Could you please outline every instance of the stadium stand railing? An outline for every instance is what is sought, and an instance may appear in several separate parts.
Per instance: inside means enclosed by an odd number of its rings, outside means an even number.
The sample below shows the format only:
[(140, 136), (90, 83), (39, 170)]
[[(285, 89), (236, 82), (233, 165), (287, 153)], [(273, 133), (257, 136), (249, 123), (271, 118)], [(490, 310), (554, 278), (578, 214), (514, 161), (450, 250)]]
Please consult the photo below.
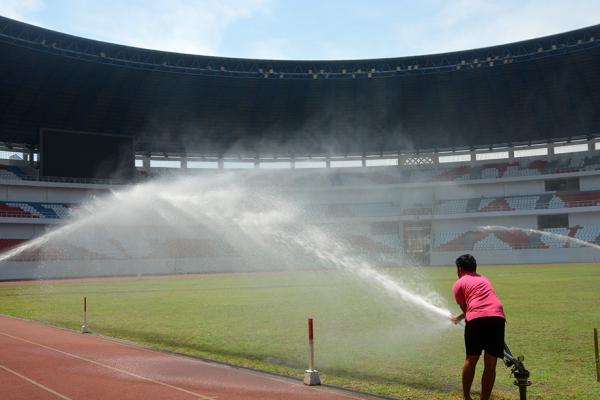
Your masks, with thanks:
[(62, 177), (40, 176), (34, 168), (28, 166), (6, 165), (0, 164), (0, 181), (22, 181), (45, 182), (68, 183), (91, 184), (98, 184), (121, 185), (129, 183), (123, 180), (113, 179), (76, 178)]
[[(537, 195), (530, 195), (484, 198), (479, 198), (452, 200), (446, 200), (438, 201), (433, 208), (433, 214), (437, 215), (469, 213), (488, 212), (511, 211), (554, 209), (600, 206), (600, 192), (594, 191), (592, 192), (580, 192), (568, 194), (562, 194), (548, 193)], [(416, 215), (414, 214), (408, 214), (415, 208), (405, 208), (402, 213), (405, 215)]]
[[(540, 159), (509, 162), (481, 163), (473, 165), (401, 167), (377, 167), (341, 169), (312, 170), (308, 172), (298, 174), (278, 183), (287, 186), (350, 186), (373, 185), (387, 185), (422, 182), (473, 181), (484, 179), (495, 179), (534, 176), (585, 171), (600, 171), (600, 155), (583, 157), (579, 156), (568, 156), (551, 159)], [(31, 181), (69, 183), (123, 185), (131, 182), (115, 179), (98, 179), (39, 176), (37, 170), (25, 165), (0, 165), (0, 181)], [(156, 168), (149, 171), (137, 170), (136, 179), (142, 181), (166, 174), (181, 176), (195, 173), (188, 170)], [(255, 178), (260, 180), (260, 175)]]

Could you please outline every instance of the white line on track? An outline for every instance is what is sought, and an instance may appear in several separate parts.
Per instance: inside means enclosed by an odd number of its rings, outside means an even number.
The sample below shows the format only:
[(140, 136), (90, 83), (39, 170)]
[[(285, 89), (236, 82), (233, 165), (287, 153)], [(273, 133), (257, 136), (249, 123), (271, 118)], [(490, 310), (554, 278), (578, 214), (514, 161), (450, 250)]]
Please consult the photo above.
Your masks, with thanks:
[[(283, 376), (277, 376), (273, 374), (231, 364), (221, 363), (201, 358), (197, 358), (183, 354), (149, 348), (137, 343), (122, 339), (97, 334), (93, 334), (94, 337), (125, 347), (156, 354), (157, 352), (165, 356), (186, 360), (198, 363), (202, 363), (211, 367), (227, 369), (234, 369), (238, 372), (243, 373), (261, 378), (275, 381), (292, 386), (307, 388), (305, 384), (299, 381)], [(366, 395), (362, 397), (345, 392), (343, 388), (311, 386), (310, 390), (318, 391), (328, 393), (334, 393), (340, 396), (356, 400), (374, 399), (378, 397)], [(0, 316), (17, 319), (21, 321), (37, 323), (40, 322), (16, 318), (0, 314)], [(73, 333), (73, 331), (65, 328), (45, 325), (55, 329), (61, 329), (69, 333)]]
[(25, 376), (1, 364), (0, 363), (0, 368), (10, 373), (15, 375), (20, 378), (46, 391), (64, 400), (72, 400), (72, 399), (55, 391), (44, 385)]
[[(281, 377), (246, 368), (218, 363), (214, 363), (207, 360), (191, 357), (181, 354), (172, 353), (148, 348), (140, 344), (121, 339), (99, 335), (94, 335), (94, 337), (122, 346), (152, 353), (158, 352), (169, 357), (180, 358), (209, 365), (213, 367), (222, 368), (233, 368), (240, 372), (259, 377), (287, 384), (291, 386), (306, 387), (303, 383), (285, 377)], [(322, 388), (317, 386), (313, 386), (309, 389), (321, 392), (330, 393), (334, 392), (338, 395), (351, 399), (358, 400), (365, 400), (365, 397), (360, 397), (351, 393), (345, 392), (336, 388)], [(43, 326), (61, 330), (70, 333), (74, 332), (68, 329), (49, 325), (36, 321), (0, 314), (0, 317), (7, 318), (29, 323), (39, 324)], [(204, 397), (205, 400), (215, 400), (217, 397)], [(86, 360), (101, 365), (105, 365), (90, 360)], [(107, 367), (119, 371), (121, 370), (108, 366)], [(166, 383), (158, 382), (156, 383), (167, 385)], [(11, 336), (7, 334), (0, 332), (0, 334)], [(55, 349), (51, 349), (60, 352), (62, 351)], [(43, 347), (46, 346), (34, 343)], [(12, 337), (20, 340), (24, 339)], [(366, 397), (367, 398), (377, 398), (376, 397)], [(140, 377), (143, 379), (151, 379)], [(79, 356), (71, 355), (75, 357)]]
[[(48, 346), (21, 338), (2, 332), (0, 332), (1, 335), (37, 346), (74, 358), (84, 361), (106, 368), (143, 380), (163, 386), (185, 393), (204, 400), (216, 400), (216, 397), (207, 396), (197, 393), (163, 382), (146, 377), (127, 371), (93, 360), (70, 353)], [(65, 397), (63, 397), (65, 399), (72, 400)]]
[[(228, 364), (213, 362), (204, 359), (196, 358), (182, 354), (169, 352), (148, 348), (136, 343), (121, 339), (95, 334), (95, 337), (126, 347), (147, 352), (154, 353), (159, 352), (164, 355), (169, 357), (173, 357), (177, 359), (182, 359), (205, 364), (211, 367), (227, 369), (234, 369), (238, 372), (258, 377), (263, 379), (267, 379), (297, 387), (308, 388), (305, 384), (296, 380), (282, 376), (278, 376), (260, 371)], [(356, 400), (365, 400), (366, 397), (358, 397), (350, 393), (345, 392), (341, 389), (333, 387), (325, 388), (327, 387), (311, 386), (310, 390), (318, 391), (328, 393), (334, 393), (340, 396)], [(72, 333), (72, 331), (65, 329), (65, 331)], [(373, 396), (367, 398), (377, 398)]]

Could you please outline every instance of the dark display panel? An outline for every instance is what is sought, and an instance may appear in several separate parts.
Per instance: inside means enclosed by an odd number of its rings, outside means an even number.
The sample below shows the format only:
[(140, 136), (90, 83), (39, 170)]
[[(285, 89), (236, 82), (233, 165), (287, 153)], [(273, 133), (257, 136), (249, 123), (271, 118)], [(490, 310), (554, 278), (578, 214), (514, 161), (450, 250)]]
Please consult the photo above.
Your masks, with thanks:
[(42, 176), (64, 177), (98, 179), (108, 179), (129, 180), (133, 179), (135, 158), (132, 137), (81, 132), (45, 129), (41, 131), (40, 144), (41, 155), (40, 162), (40, 172)]

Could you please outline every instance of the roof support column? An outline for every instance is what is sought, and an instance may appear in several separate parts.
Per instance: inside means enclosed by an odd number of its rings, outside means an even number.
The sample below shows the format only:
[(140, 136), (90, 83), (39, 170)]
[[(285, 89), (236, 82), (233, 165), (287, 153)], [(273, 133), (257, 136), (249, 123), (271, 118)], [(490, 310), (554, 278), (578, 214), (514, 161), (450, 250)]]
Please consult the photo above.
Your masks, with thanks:
[(187, 163), (188, 163), (187, 155), (183, 155), (180, 161), (181, 165), (180, 165), (182, 170), (185, 171), (187, 171), (188, 167)]
[(33, 148), (29, 148), (29, 150), (26, 154), (26, 155), (28, 158), (27, 160), (30, 166), (33, 166), (34, 164), (34, 152)]
[(224, 169), (224, 160), (222, 155), (221, 154), (218, 158), (217, 165), (218, 163), (218, 169)]
[(151, 172), (150, 171), (150, 164), (151, 154), (145, 154), (144, 156), (143, 154), (142, 165), (142, 170), (147, 173)]

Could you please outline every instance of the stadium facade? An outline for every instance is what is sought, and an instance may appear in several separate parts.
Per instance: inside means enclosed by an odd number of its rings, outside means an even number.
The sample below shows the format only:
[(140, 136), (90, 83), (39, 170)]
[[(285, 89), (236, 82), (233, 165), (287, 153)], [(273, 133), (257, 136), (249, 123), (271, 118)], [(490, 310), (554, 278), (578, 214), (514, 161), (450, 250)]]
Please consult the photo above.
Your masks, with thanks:
[[(584, 244), (600, 242), (600, 25), (538, 39), (487, 48), (443, 54), (390, 59), (343, 61), (272, 61), (196, 56), (139, 49), (70, 36), (0, 17), (0, 140), (4, 151), (18, 153), (20, 160), (4, 160), (0, 166), (0, 250), (14, 247), (66, 221), (70, 210), (90, 197), (162, 174), (219, 173), (225, 166), (253, 168), (239, 173), (304, 198), (319, 224), (346, 224), (347, 240), (353, 249), (389, 264), (413, 262), (447, 266), (457, 254), (472, 252), (484, 263), (590, 262), (600, 260), (600, 253)], [(74, 276), (82, 260), (45, 259), (41, 253), (28, 253), (0, 268), (4, 280), (40, 276), (40, 263), (45, 264), (44, 276)], [(132, 274), (121, 252), (107, 245), (102, 256), (80, 253), (99, 275)], [(232, 264), (214, 256), (203, 264), (203, 254), (181, 255), (194, 261), (177, 263), (172, 272), (216, 270)], [(107, 259), (120, 260), (121, 267), (102, 271)], [(175, 262), (156, 254), (156, 265)], [(493, 229), (488, 226), (517, 227), (509, 230)], [(269, 166), (288, 167), (284, 170), (266, 170)]]

